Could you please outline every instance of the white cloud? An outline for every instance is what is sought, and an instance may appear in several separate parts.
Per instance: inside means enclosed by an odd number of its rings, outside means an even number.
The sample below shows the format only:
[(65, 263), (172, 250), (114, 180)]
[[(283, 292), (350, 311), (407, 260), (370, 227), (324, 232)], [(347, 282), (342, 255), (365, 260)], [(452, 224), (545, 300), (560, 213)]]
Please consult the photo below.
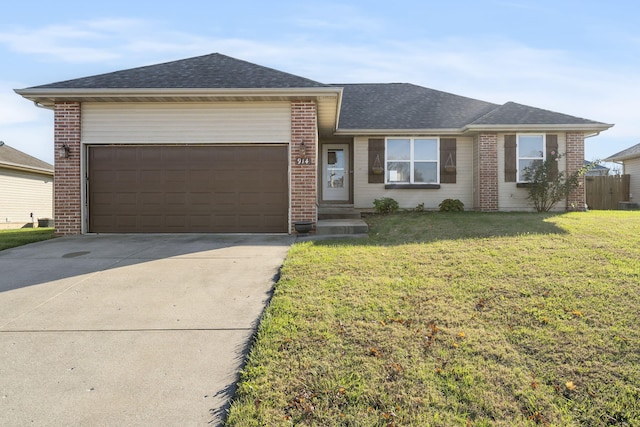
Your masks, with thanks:
[[(637, 139), (637, 127), (640, 117), (634, 101), (640, 97), (640, 79), (631, 67), (616, 67), (612, 64), (592, 58), (580, 58), (570, 51), (537, 48), (505, 38), (471, 38), (413, 39), (408, 41), (361, 36), (369, 34), (382, 23), (365, 17), (342, 22), (340, 16), (347, 17), (357, 15), (347, 6), (334, 5), (313, 19), (292, 19), (289, 33), (260, 39), (205, 36), (159, 28), (168, 27), (157, 22), (129, 19), (102, 19), (36, 28), (20, 28), (0, 33), (0, 42), (17, 52), (43, 57), (50, 61), (84, 63), (109, 60), (112, 65), (127, 67), (155, 63), (214, 52), (222, 53), (327, 83), (374, 82), (408, 82), (497, 103), (513, 101), (600, 121), (616, 123), (616, 127), (604, 133), (614, 138)], [(39, 120), (39, 112), (0, 83), (0, 125)], [(342, 27), (355, 34), (347, 43), (335, 38), (312, 37), (323, 29), (341, 34)]]
[(39, 55), (45, 59), (76, 63), (96, 62), (115, 59), (122, 55), (121, 48), (129, 35), (142, 31), (145, 26), (145, 22), (131, 19), (99, 19), (91, 21), (84, 21), (72, 24), (62, 25), (51, 25), (40, 28), (13, 28), (0, 32), (0, 43), (6, 44), (13, 52)]
[[(23, 123), (33, 123), (39, 121), (48, 114), (48, 111), (44, 111), (34, 107), (32, 103), (22, 98), (13, 91), (13, 88), (24, 87), (25, 85), (15, 82), (0, 81), (0, 126)], [(1, 134), (0, 139), (2, 139)]]

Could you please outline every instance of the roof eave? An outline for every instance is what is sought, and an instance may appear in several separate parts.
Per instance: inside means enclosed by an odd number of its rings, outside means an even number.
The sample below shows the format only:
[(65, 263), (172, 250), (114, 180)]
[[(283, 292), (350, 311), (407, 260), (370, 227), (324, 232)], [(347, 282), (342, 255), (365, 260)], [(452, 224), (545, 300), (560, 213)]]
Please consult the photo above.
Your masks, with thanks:
[(54, 170), (50, 169), (41, 168), (22, 165), (9, 162), (0, 162), (0, 167), (7, 169), (16, 170), (35, 173), (41, 174), (43, 175), (54, 176)]
[(376, 136), (383, 135), (414, 135), (418, 134), (423, 135), (458, 135), (462, 133), (461, 129), (337, 129), (335, 133), (337, 135), (351, 136), (368, 135)]
[(614, 156), (606, 158), (602, 161), (609, 162), (622, 162), (626, 160), (630, 160), (638, 158), (640, 158), (640, 153), (634, 153), (636, 154), (632, 154), (621, 156)]
[(80, 101), (97, 98), (116, 101), (128, 98), (145, 99), (153, 100), (155, 98), (206, 98), (210, 99), (223, 98), (232, 98), (255, 97), (268, 99), (273, 98), (288, 98), (293, 99), (301, 97), (321, 97), (334, 96), (339, 97), (341, 93), (341, 88), (329, 87), (315, 87), (311, 88), (169, 88), (165, 88), (89, 89), (70, 89), (38, 88), (16, 89), (14, 91), (25, 98), (43, 105), (52, 105), (58, 100), (75, 100)]
[(481, 124), (477, 125), (473, 124), (467, 126), (462, 130), (466, 133), (487, 131), (492, 132), (503, 132), (514, 131), (518, 132), (535, 131), (569, 131), (592, 132), (600, 132), (608, 129), (614, 126), (613, 124), (599, 123), (594, 123), (590, 124), (495, 124), (497, 125)]

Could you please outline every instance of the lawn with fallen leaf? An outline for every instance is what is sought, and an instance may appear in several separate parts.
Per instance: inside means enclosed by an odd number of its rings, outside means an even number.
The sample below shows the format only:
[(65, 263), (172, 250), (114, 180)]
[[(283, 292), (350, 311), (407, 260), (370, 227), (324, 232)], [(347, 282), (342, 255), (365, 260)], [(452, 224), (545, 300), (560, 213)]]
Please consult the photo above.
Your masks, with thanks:
[(570, 426), (640, 426), (640, 212), (593, 211), (585, 213), (544, 214), (518, 213), (407, 213), (369, 217), (370, 238), (357, 240), (303, 242), (293, 245), (283, 267), (271, 301), (260, 324), (226, 421), (229, 426)]

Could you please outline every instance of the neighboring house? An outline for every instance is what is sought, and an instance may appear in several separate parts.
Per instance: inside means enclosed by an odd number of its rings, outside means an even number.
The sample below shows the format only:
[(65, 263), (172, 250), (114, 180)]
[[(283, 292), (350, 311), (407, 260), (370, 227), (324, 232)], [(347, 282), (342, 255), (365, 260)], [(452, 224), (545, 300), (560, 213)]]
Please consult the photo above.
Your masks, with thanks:
[(606, 167), (599, 164), (593, 164), (593, 162), (585, 160), (584, 162), (584, 166), (586, 167), (590, 167), (590, 168), (585, 175), (588, 176), (605, 176), (609, 175), (609, 173), (610, 169)]
[[(17, 90), (18, 94), (54, 111), (56, 153), (65, 145), (69, 153), (56, 156), (55, 206), (57, 234), (73, 234), (91, 232), (293, 232), (295, 221), (317, 221), (318, 206), (331, 205), (371, 210), (375, 198), (392, 197), (407, 209), (422, 204), (433, 210), (446, 198), (461, 199), (466, 208), (482, 211), (529, 210), (522, 169), (544, 159), (549, 151), (566, 152), (558, 167), (571, 172), (583, 166), (585, 138), (607, 129), (612, 125), (509, 102), (499, 105), (409, 84), (325, 84), (216, 53), (199, 57)], [(562, 208), (585, 209), (584, 187), (572, 193)]]
[(0, 140), (0, 228), (18, 228), (26, 226), (37, 225), (37, 220), (45, 218), (49, 219), (53, 218), (53, 183), (54, 167), (47, 163), (11, 147)]
[(640, 143), (633, 146), (606, 158), (605, 161), (611, 162), (622, 163), (623, 167), (622, 173), (625, 174), (630, 175), (630, 201), (636, 203), (640, 203)]

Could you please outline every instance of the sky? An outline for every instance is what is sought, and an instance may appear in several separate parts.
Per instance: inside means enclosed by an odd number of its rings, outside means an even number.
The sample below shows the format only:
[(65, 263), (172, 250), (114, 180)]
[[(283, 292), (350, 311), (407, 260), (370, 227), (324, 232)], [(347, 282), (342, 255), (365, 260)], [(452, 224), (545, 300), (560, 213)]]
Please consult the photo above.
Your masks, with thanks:
[(217, 52), (325, 83), (371, 83), (406, 82), (499, 104), (510, 101), (616, 125), (608, 130), (585, 141), (585, 159), (600, 160), (640, 142), (640, 25), (640, 2), (629, 0), (606, 2), (599, 0), (532, 0), (312, 1), (201, 1), (183, 0), (179, 2), (112, 0), (108, 2), (23, 0), (3, 4), (0, 16), (0, 140), (13, 147), (53, 164), (53, 112), (35, 106), (12, 90)]

